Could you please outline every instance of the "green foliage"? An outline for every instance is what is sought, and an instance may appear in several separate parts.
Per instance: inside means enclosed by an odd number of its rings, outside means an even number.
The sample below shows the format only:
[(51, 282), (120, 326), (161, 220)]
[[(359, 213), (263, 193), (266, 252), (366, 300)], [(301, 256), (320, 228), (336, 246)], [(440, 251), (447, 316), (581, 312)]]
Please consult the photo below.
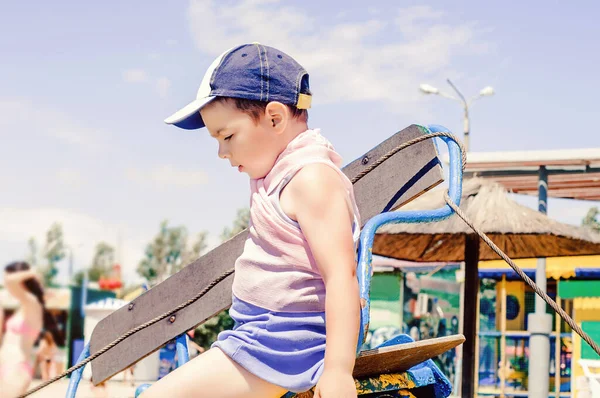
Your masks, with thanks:
[(192, 245), (190, 249), (184, 251), (182, 264), (187, 265), (199, 258), (203, 254), (207, 247), (206, 241), (208, 234), (207, 232), (203, 231), (196, 236), (196, 241)]
[(53, 223), (48, 231), (46, 235), (46, 241), (43, 253), (46, 264), (40, 268), (40, 273), (43, 278), (44, 286), (54, 286), (54, 279), (58, 273), (57, 263), (66, 257), (62, 225), (59, 223)]
[(194, 336), (194, 341), (199, 345), (206, 349), (210, 348), (211, 344), (216, 340), (219, 333), (224, 330), (228, 330), (233, 328), (234, 322), (229, 315), (228, 310), (226, 310), (209, 319), (204, 323), (196, 328)]
[(233, 237), (248, 227), (249, 223), (250, 216), (250, 212), (249, 208), (241, 208), (243, 209), (238, 209), (236, 219), (235, 219), (231, 228), (224, 228), (223, 233), (222, 231), (221, 238), (223, 242)]
[(185, 266), (190, 262), (199, 257), (206, 248), (206, 233), (200, 233), (196, 241), (189, 249), (187, 244), (188, 238), (187, 230), (184, 226), (170, 227), (166, 220), (161, 223), (159, 232), (147, 246), (145, 252), (145, 256), (139, 264), (137, 270), (138, 274), (142, 276), (152, 284), (159, 283)]
[(101, 277), (105, 277), (109, 276), (115, 263), (115, 250), (112, 246), (105, 242), (101, 242), (96, 245), (94, 256), (93, 256), (91, 265), (86, 270), (78, 271), (74, 276), (74, 283), (77, 285), (82, 285), (85, 271), (88, 271), (88, 280), (95, 282), (99, 281)]
[(590, 228), (595, 231), (600, 233), (600, 222), (598, 218), (598, 216), (600, 213), (599, 209), (597, 207), (594, 207), (590, 208), (587, 214), (582, 221), (582, 225)]
[(28, 254), (26, 258), (26, 262), (28, 262), (33, 268), (37, 267), (38, 263), (38, 248), (37, 243), (34, 237), (30, 237), (28, 241)]

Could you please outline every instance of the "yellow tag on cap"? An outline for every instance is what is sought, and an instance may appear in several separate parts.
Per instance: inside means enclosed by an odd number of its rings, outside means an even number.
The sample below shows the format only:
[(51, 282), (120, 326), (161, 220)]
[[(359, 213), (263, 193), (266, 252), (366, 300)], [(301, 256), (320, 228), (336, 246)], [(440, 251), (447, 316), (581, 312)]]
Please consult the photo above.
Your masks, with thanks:
[(298, 97), (298, 102), (297, 100), (296, 108), (301, 109), (307, 109), (311, 108), (312, 96), (307, 94), (304, 94), (300, 93)]

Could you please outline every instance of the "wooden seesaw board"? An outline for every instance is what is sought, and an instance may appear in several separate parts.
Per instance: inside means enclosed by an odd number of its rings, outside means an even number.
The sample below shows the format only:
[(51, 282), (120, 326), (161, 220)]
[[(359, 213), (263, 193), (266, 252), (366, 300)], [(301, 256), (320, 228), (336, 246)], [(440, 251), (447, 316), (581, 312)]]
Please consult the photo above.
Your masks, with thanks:
[(367, 350), (360, 353), (356, 360), (353, 375), (356, 379), (374, 375), (405, 372), (412, 367), (432, 358), (436, 357), (451, 349), (456, 347), (465, 341), (464, 335), (452, 335), (433, 339), (417, 341), (413, 342), (378, 348), (373, 350)]
[[(382, 388), (392, 392), (396, 387), (409, 394), (405, 396), (415, 397), (410, 392), (412, 380), (404, 373), (411, 368), (456, 347), (465, 341), (465, 337), (461, 334), (437, 338), (398, 344), (361, 352), (356, 360), (353, 372), (359, 396), (370, 395)], [(314, 394), (314, 388), (307, 392), (294, 394), (288, 393), (281, 398), (312, 398)]]
[[(131, 302), (100, 321), (94, 330), (90, 342), (90, 351), (92, 355), (130, 330), (172, 309), (193, 297), (226, 270), (233, 268), (235, 261), (242, 252), (247, 234), (246, 230), (206, 254)], [(363, 223), (381, 212), (397, 208), (439, 184), (444, 179), (433, 140), (426, 140), (400, 151), (365, 176), (354, 185), (355, 197)], [(231, 288), (234, 275), (230, 275), (199, 300), (177, 313), (173, 321), (165, 319), (129, 337), (91, 362), (93, 383), (97, 385), (151, 353), (175, 337), (193, 328), (231, 305)], [(345, 167), (343, 171), (351, 180), (391, 150), (404, 142), (425, 134), (424, 130), (418, 126), (412, 125), (397, 133)]]

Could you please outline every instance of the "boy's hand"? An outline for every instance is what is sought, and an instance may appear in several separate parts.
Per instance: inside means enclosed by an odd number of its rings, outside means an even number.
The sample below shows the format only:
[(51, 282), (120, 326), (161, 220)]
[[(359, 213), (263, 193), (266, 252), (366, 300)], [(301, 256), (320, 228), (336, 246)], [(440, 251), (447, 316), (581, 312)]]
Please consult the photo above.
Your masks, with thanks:
[(325, 370), (316, 386), (314, 398), (356, 398), (357, 396), (356, 386), (353, 378), (351, 374), (343, 371)]

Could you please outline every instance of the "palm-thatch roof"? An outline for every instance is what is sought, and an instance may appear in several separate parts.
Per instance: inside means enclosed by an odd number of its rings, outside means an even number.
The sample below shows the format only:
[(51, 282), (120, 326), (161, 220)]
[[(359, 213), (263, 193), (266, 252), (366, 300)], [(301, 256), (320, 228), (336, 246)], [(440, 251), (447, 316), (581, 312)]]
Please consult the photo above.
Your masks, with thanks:
[[(506, 253), (513, 258), (524, 258), (577, 255), (600, 254), (600, 236), (588, 229), (558, 222), (539, 212), (521, 205), (510, 199), (502, 186), (497, 183), (479, 178), (464, 180), (462, 200), (460, 207), (473, 222), (482, 230)], [(455, 214), (445, 221), (423, 224), (388, 224), (379, 229), (374, 242), (373, 253), (394, 258), (415, 261), (464, 261), (466, 235), (475, 233)], [(406, 205), (400, 210), (431, 209), (442, 207), (445, 203), (442, 189), (434, 189)], [(500, 258), (487, 244), (481, 241), (479, 260), (490, 260)]]

